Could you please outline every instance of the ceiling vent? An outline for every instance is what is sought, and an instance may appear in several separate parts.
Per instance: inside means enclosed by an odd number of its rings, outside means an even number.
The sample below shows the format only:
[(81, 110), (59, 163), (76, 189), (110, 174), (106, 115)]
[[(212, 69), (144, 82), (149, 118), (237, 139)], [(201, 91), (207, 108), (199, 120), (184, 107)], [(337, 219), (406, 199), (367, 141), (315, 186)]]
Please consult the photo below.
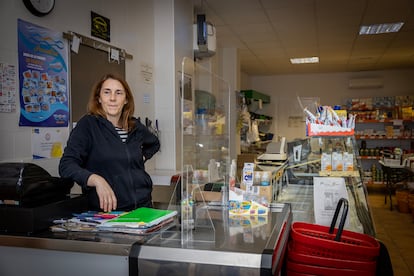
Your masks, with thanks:
[(348, 88), (351, 89), (374, 89), (381, 88), (384, 86), (382, 78), (355, 78), (349, 80)]

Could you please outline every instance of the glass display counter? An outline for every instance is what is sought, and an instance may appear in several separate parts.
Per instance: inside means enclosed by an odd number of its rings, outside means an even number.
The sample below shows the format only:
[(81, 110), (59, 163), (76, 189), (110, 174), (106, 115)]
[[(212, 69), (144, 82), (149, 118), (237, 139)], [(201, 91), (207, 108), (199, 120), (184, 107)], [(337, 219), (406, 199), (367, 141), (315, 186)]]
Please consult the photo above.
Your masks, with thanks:
[[(345, 229), (375, 236), (375, 231), (371, 213), (367, 198), (367, 189), (363, 182), (361, 166), (358, 157), (358, 148), (353, 136), (322, 136), (318, 137), (316, 136), (294, 141), (288, 143), (288, 152), (289, 154), (287, 170), (287, 180), (284, 184), (280, 195), (277, 202), (288, 202), (292, 205), (293, 221), (302, 221), (312, 223), (316, 223), (315, 214), (315, 206), (320, 202), (314, 202), (315, 197), (314, 190), (314, 183), (315, 177), (327, 177), (340, 178), (344, 179), (349, 205), (348, 222)], [(352, 158), (352, 169), (348, 170), (343, 170), (344, 162), (340, 169), (336, 168), (327, 168), (323, 161), (324, 153), (334, 153), (332, 152), (345, 153)], [(326, 200), (325, 195), (319, 195), (318, 200)], [(331, 159), (330, 165), (334, 164)]]

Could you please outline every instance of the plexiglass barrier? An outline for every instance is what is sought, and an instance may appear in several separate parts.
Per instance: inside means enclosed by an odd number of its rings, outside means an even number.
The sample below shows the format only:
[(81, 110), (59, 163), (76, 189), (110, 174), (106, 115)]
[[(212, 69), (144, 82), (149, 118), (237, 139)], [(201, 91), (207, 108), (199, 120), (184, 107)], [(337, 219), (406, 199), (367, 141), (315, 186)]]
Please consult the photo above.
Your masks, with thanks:
[(184, 58), (182, 62), (180, 85), (180, 106), (181, 120), (180, 124), (181, 140), (181, 173), (175, 189), (175, 193), (172, 195), (169, 208), (177, 210), (179, 214), (178, 218), (181, 232), (180, 238), (183, 245), (194, 242), (214, 242), (215, 232), (214, 223), (209, 211), (213, 208), (222, 207), (227, 208), (228, 198), (230, 163), (229, 146), (230, 91), (229, 84), (211, 71), (189, 58)]

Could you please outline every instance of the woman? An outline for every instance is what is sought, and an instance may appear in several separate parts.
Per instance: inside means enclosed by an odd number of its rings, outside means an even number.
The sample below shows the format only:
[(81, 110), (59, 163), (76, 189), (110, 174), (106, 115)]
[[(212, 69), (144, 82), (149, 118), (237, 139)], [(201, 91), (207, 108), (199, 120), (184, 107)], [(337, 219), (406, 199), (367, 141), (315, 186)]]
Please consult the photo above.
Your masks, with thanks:
[(101, 210), (108, 212), (115, 210), (129, 211), (144, 206), (151, 207), (152, 180), (145, 170), (144, 162), (149, 159), (160, 149), (159, 139), (134, 117), (134, 101), (132, 93), (126, 81), (114, 75), (107, 74), (93, 88), (88, 104), (88, 113), (79, 120), (70, 135), (59, 165), (59, 172), (61, 177), (71, 179), (80, 185), (87, 196), (90, 210)]

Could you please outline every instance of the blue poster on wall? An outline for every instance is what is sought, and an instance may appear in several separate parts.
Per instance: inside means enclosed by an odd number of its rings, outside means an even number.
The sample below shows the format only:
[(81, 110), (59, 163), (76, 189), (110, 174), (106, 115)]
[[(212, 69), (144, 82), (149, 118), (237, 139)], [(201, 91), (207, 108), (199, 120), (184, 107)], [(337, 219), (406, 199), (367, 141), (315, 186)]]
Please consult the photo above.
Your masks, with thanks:
[(19, 70), (20, 104), (20, 115), (19, 126), (56, 127), (67, 127), (69, 119), (68, 88), (68, 53), (67, 44), (63, 37), (62, 32), (53, 31), (19, 19), (18, 22), (18, 48)]

